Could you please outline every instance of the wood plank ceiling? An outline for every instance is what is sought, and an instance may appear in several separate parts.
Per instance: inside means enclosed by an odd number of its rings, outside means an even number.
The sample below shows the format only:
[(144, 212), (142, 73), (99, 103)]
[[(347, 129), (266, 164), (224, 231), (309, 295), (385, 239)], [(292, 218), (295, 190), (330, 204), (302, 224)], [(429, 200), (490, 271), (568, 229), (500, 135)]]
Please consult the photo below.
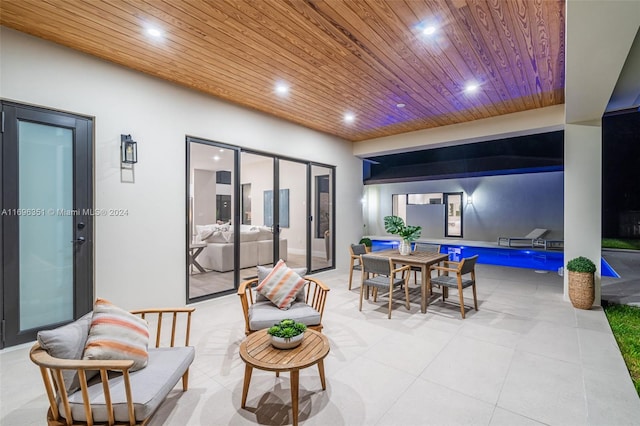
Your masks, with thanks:
[[(563, 0), (123, 0), (1, 0), (0, 5), (0, 24), (122, 65), (275, 116), (352, 141), (359, 141), (564, 103), (564, 32), (565, 6)], [(279, 82), (289, 86), (288, 95), (278, 95), (274, 89)], [(154, 39), (145, 32), (150, 26), (159, 30), (162, 36)], [(465, 91), (466, 85), (473, 82), (480, 86), (474, 94)], [(344, 122), (346, 112), (356, 116), (352, 123)], [(430, 25), (434, 28), (432, 35), (424, 34)]]

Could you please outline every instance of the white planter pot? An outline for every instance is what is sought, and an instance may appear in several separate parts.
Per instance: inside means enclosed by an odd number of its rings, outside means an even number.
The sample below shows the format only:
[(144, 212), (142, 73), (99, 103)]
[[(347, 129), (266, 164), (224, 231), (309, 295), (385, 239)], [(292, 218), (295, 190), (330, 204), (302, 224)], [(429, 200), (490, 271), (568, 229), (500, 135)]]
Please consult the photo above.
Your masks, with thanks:
[(411, 244), (410, 242), (406, 240), (402, 240), (399, 247), (399, 253), (402, 255), (409, 255), (411, 252)]
[(301, 344), (304, 337), (304, 333), (300, 334), (291, 338), (283, 338), (279, 337), (271, 336), (271, 343), (275, 348), (282, 349), (291, 349), (296, 347)]

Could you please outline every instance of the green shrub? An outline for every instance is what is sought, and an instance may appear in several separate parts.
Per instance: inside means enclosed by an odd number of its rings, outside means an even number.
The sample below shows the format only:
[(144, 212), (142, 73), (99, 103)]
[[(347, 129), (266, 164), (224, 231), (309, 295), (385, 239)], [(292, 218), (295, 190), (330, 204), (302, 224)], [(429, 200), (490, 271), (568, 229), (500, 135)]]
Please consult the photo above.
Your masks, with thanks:
[(368, 247), (371, 248), (372, 246), (372, 240), (369, 238), (365, 237), (361, 239), (360, 238), (359, 244), (363, 244)]
[(283, 338), (291, 338), (301, 334), (307, 329), (306, 325), (302, 323), (297, 322), (291, 319), (285, 319), (268, 329), (267, 333), (273, 336)]
[(572, 272), (593, 273), (596, 271), (596, 267), (594, 263), (589, 259), (585, 257), (581, 256), (570, 260), (567, 264), (567, 270)]

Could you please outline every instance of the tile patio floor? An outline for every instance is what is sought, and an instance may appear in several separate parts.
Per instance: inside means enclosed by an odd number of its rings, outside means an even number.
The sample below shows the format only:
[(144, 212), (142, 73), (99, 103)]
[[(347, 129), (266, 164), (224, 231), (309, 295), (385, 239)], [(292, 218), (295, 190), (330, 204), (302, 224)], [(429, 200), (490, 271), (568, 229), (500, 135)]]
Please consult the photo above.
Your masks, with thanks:
[[(331, 287), (323, 323), (332, 348), (325, 362), (327, 390), (322, 392), (316, 367), (302, 370), (300, 380), (300, 424), (311, 425), (634, 425), (640, 424), (640, 402), (601, 308), (585, 311), (575, 310), (562, 296), (562, 280), (556, 273), (541, 274), (522, 269), (477, 265), (479, 311), (468, 311), (466, 320), (462, 320), (457, 305), (432, 302), (426, 315), (419, 313), (419, 296), (416, 288), (409, 313), (401, 302), (395, 303), (392, 319), (388, 321), (384, 296), (375, 304), (365, 300), (362, 313), (358, 311), (358, 286), (352, 292), (346, 291), (347, 274), (341, 270), (316, 275)], [(291, 418), (289, 376), (254, 370), (246, 410), (239, 408), (244, 367), (237, 350), (244, 336), (240, 304), (236, 295), (197, 304), (191, 339), (198, 352), (190, 373), (190, 390), (184, 394), (176, 387), (149, 425), (215, 425), (288, 424)], [(0, 352), (0, 424), (4, 426), (45, 425), (46, 399), (38, 370), (29, 362), (28, 345)]]

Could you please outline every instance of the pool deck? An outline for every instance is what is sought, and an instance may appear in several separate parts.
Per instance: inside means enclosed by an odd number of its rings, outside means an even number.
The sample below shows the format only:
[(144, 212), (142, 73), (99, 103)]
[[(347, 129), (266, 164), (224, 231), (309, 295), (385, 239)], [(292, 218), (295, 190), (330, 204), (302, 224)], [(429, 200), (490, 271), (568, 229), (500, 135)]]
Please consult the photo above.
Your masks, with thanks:
[[(611, 426), (638, 425), (640, 402), (601, 307), (585, 311), (573, 308), (562, 296), (562, 278), (555, 274), (538, 274), (530, 270), (477, 264), (479, 311), (469, 309), (463, 321), (456, 303), (443, 303), (435, 294), (425, 314), (420, 313), (420, 289), (410, 280), (410, 309), (406, 310), (400, 291), (393, 305), (392, 318), (387, 318), (387, 295), (365, 301), (359, 311), (359, 282), (347, 290), (348, 272), (347, 268), (316, 274), (331, 289), (323, 318), (324, 332), (332, 348), (324, 363), (328, 389), (322, 392), (316, 367), (300, 371), (300, 423), (307, 426), (344, 425), (475, 425), (493, 426), (514, 425)], [(186, 393), (177, 385), (147, 426), (290, 425), (290, 387), (288, 373), (276, 378), (272, 372), (254, 371), (246, 409), (240, 409), (244, 367), (237, 348), (244, 339), (244, 324), (236, 294), (198, 303), (189, 339), (197, 350)], [(45, 425), (47, 402), (39, 371), (28, 359), (29, 344), (0, 351), (0, 424), (4, 426)], [(469, 290), (465, 302), (472, 305)], [(449, 299), (457, 301), (455, 290)]]
[[(632, 250), (602, 249), (602, 256), (607, 262), (620, 276), (620, 278), (602, 277), (601, 284), (602, 303), (610, 303), (623, 304), (635, 306), (640, 306), (640, 252)], [(434, 243), (444, 245), (466, 245), (475, 247), (498, 248), (510, 249), (508, 247), (500, 246), (495, 242), (479, 241), (456, 239), (419, 239), (418, 242), (423, 242)], [(386, 236), (368, 236), (373, 240), (399, 240), (398, 237), (384, 235)], [(541, 248), (532, 248), (530, 249), (544, 252), (545, 250)], [(524, 247), (510, 247), (515, 250)], [(554, 249), (549, 251), (555, 252), (562, 251)]]

